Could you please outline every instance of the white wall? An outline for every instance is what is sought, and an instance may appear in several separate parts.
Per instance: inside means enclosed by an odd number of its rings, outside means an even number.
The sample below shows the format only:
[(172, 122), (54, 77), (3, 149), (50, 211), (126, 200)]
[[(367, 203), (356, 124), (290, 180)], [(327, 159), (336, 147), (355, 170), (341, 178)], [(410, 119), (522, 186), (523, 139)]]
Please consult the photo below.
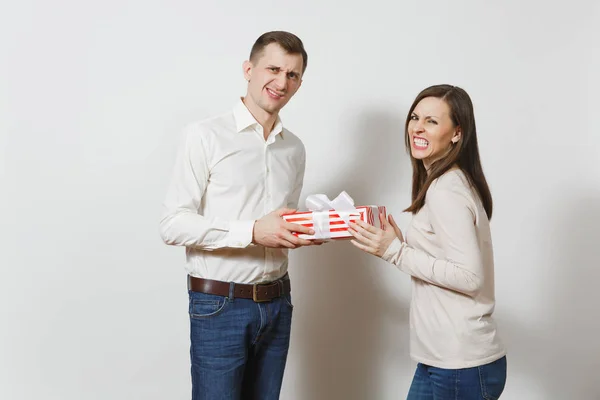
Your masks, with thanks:
[[(24, 0), (2, 3), (0, 11), (0, 148), (1, 152), (0, 399), (189, 399), (188, 321), (183, 249), (164, 246), (158, 237), (158, 218), (180, 130), (188, 122), (228, 109), (245, 90), (240, 67), (256, 37), (266, 30), (285, 29), (300, 35), (310, 55), (304, 85), (282, 114), (285, 124), (302, 137), (309, 153), (304, 194), (349, 192), (360, 203), (384, 204), (406, 226), (410, 216), (401, 214), (409, 199), (410, 172), (402, 141), (403, 119), (415, 95), (426, 86), (446, 82), (464, 87), (475, 103), (483, 164), (496, 201), (493, 227), (497, 281), (497, 319), (509, 352), (509, 376), (505, 399), (600, 399), (597, 373), (600, 363), (598, 310), (600, 197), (599, 133), (600, 7), (597, 2), (469, 1), (359, 1), (243, 2), (108, 0), (94, 2)], [(404, 399), (415, 365), (409, 360), (407, 314), (410, 293), (409, 278), (383, 262), (360, 253), (348, 243), (296, 250), (291, 257), (295, 307), (292, 345), (281, 398), (293, 400)]]

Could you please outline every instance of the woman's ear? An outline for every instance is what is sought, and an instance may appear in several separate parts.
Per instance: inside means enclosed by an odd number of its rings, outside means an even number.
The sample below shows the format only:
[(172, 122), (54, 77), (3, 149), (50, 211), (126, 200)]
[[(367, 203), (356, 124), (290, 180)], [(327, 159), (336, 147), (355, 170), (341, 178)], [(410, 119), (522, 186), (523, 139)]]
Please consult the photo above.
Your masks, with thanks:
[(460, 127), (457, 127), (454, 135), (451, 140), (453, 144), (456, 144), (460, 139), (462, 135), (462, 132)]

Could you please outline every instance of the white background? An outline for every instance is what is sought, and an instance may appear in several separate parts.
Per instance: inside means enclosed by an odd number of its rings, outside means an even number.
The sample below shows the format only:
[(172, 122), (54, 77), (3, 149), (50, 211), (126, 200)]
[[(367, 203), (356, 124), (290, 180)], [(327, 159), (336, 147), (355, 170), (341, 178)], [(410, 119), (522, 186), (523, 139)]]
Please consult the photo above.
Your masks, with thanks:
[[(496, 258), (497, 320), (509, 353), (509, 376), (504, 398), (522, 400), (600, 399), (599, 290), (600, 156), (600, 6), (598, 2), (492, 1), (294, 1), (153, 1), (133, 0), (69, 1), (3, 1), (0, 11), (0, 218), (0, 399), (185, 399), (190, 397), (188, 321), (183, 249), (165, 246), (157, 235), (160, 210), (181, 129), (187, 123), (229, 109), (245, 90), (241, 67), (255, 39), (266, 30), (289, 30), (303, 38), (310, 57), (302, 88), (281, 114), (285, 124), (304, 140), (309, 158), (302, 200), (311, 192), (333, 196), (346, 189), (359, 204), (383, 204), (406, 226), (410, 216), (400, 213), (408, 205), (411, 171), (403, 145), (403, 122), (410, 104), (421, 88), (445, 82), (466, 88), (475, 104), (482, 162), (496, 202), (492, 225)], [(295, 317), (282, 400), (361, 400), (405, 398), (415, 365), (408, 356), (409, 278), (382, 261), (361, 253), (346, 242), (296, 250), (291, 256)]]

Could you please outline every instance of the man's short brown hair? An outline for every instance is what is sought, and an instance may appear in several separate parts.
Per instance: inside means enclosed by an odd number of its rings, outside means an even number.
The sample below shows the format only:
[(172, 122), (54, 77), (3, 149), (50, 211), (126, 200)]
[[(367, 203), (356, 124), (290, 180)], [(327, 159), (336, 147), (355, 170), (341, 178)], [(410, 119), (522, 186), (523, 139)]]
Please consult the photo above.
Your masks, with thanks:
[(282, 47), (288, 54), (298, 54), (302, 55), (303, 61), (303, 65), (302, 74), (306, 70), (308, 58), (307, 54), (304, 48), (303, 42), (294, 34), (284, 31), (273, 31), (262, 34), (256, 41), (251, 50), (250, 59), (253, 63), (261, 56), (263, 51), (266, 46), (272, 43), (276, 43)]

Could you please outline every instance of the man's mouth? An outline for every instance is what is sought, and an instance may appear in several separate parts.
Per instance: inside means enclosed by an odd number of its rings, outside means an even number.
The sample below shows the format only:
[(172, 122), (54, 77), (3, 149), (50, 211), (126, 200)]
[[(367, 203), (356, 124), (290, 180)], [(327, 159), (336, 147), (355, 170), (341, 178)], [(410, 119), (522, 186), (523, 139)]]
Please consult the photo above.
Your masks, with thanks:
[(280, 94), (272, 90), (273, 89), (266, 88), (266, 90), (270, 97), (271, 97), (278, 100), (284, 97), (284, 94)]

